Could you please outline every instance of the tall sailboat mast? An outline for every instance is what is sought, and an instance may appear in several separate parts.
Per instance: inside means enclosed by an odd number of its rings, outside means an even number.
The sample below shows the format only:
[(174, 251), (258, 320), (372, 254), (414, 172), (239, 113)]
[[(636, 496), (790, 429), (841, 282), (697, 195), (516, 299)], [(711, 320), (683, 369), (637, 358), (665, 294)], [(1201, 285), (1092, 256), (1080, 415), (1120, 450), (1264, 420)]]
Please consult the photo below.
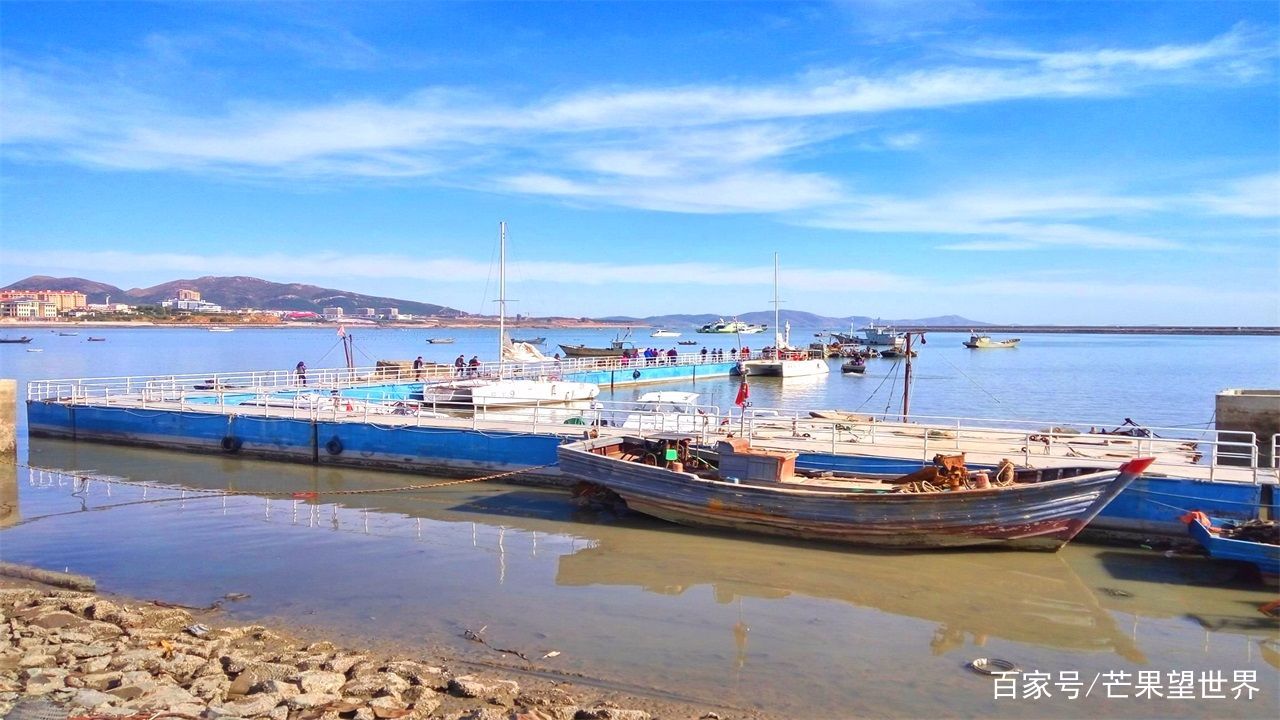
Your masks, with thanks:
[(505, 282), (505, 261), (506, 227), (505, 221), (500, 221), (499, 275), (499, 295), (498, 299), (499, 309), (499, 351), (498, 355), (499, 371), (499, 377), (501, 377), (506, 345), (505, 324), (505, 307), (506, 303)]
[(774, 321), (775, 335), (775, 347), (778, 352), (782, 351), (785, 343), (781, 334), (781, 327), (779, 323), (779, 315), (780, 301), (778, 293), (779, 287), (779, 255), (776, 251), (774, 254), (774, 275), (773, 279), (774, 291), (774, 296), (773, 303), (775, 307), (775, 317)]

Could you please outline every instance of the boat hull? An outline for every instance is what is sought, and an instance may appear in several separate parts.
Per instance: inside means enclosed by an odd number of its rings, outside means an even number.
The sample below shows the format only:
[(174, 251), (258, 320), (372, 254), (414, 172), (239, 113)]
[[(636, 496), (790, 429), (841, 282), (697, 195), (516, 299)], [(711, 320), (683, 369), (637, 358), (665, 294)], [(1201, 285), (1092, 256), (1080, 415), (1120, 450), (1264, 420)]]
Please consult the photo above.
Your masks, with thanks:
[(753, 376), (796, 377), (829, 374), (830, 369), (825, 360), (817, 359), (808, 359), (804, 360), (751, 360), (743, 363), (746, 375)]
[(622, 357), (625, 350), (624, 348), (594, 348), (582, 346), (570, 346), (560, 345), (561, 350), (569, 357)]
[(1210, 557), (1219, 560), (1228, 560), (1249, 563), (1255, 566), (1265, 581), (1273, 583), (1280, 581), (1280, 545), (1274, 545), (1222, 537), (1214, 533), (1200, 522), (1194, 519), (1188, 523), (1190, 534), (1201, 544)]
[(1149, 461), (1133, 461), (1142, 465), (1059, 480), (964, 492), (904, 493), (842, 491), (806, 486), (736, 484), (598, 454), (605, 447), (622, 442), (617, 437), (562, 445), (557, 452), (562, 472), (616, 492), (632, 510), (678, 524), (814, 540), (905, 549), (923, 549), (984, 546), (1053, 551), (1067, 543), (1144, 469)]

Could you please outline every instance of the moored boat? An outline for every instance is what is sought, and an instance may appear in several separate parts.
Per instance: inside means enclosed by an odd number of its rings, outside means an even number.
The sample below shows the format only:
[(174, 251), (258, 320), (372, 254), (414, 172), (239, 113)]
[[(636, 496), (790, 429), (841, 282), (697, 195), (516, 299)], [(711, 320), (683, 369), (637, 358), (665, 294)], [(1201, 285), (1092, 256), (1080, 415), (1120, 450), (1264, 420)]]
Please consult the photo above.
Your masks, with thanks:
[(32, 342), (32, 338), (28, 336), (23, 336), (16, 338), (0, 338), (0, 343), (9, 344), (26, 344)]
[(865, 362), (858, 358), (854, 358), (844, 362), (841, 366), (842, 373), (849, 374), (856, 374), (860, 375), (865, 373), (866, 367)]
[(720, 441), (713, 449), (694, 446), (690, 436), (664, 433), (646, 438), (629, 436), (598, 437), (560, 446), (557, 454), (562, 472), (616, 493), (634, 511), (681, 524), (835, 542), (912, 549), (976, 546), (1055, 550), (1068, 542), (1153, 461), (1148, 458), (1133, 460), (1116, 469), (1066, 467), (1047, 469), (1015, 469), (1011, 463), (1001, 466), (994, 478), (964, 469), (963, 456), (937, 457), (934, 463), (905, 476), (855, 475), (827, 472), (802, 474), (795, 471), (796, 452), (753, 450), (740, 438)]
[(576, 345), (559, 344), (560, 349), (569, 357), (622, 357), (625, 352), (635, 350), (634, 344), (629, 341), (630, 331), (615, 338), (608, 347), (590, 347), (582, 344)]
[(538, 337), (523, 339), (518, 339), (513, 337), (510, 342), (517, 343), (522, 343), (532, 345), (541, 345), (545, 343), (546, 339), (545, 337)]
[(678, 345), (689, 346), (698, 345), (700, 341), (694, 340), (682, 340), (677, 342)]
[(682, 333), (660, 328), (650, 333), (649, 337), (658, 338), (669, 338), (680, 337)]
[(1252, 564), (1260, 573), (1264, 581), (1275, 583), (1280, 581), (1280, 528), (1275, 521), (1259, 521), (1241, 526), (1229, 524), (1217, 528), (1209, 517), (1201, 512), (1192, 512), (1182, 518), (1187, 524), (1190, 535), (1198, 541), (1211, 558), (1237, 561)]
[(442, 337), (438, 338), (428, 338), (427, 341), (430, 344), (452, 344), (455, 342), (454, 338), (449, 338)]
[(107, 337), (102, 337), (92, 336), (86, 339), (89, 342), (103, 342), (107, 340)]
[(825, 353), (819, 343), (819, 350), (803, 350), (790, 345), (790, 321), (786, 322), (785, 326), (780, 326), (780, 300), (778, 295), (779, 285), (778, 274), (779, 270), (778, 253), (774, 253), (774, 268), (775, 346), (772, 352), (766, 352), (761, 359), (745, 359), (742, 363), (742, 374), (757, 376), (796, 377), (829, 374), (830, 369), (825, 360)]
[(980, 335), (971, 332), (969, 340), (963, 343), (964, 346), (973, 349), (1015, 348), (1020, 341), (1019, 338), (1000, 340), (993, 340), (989, 335)]

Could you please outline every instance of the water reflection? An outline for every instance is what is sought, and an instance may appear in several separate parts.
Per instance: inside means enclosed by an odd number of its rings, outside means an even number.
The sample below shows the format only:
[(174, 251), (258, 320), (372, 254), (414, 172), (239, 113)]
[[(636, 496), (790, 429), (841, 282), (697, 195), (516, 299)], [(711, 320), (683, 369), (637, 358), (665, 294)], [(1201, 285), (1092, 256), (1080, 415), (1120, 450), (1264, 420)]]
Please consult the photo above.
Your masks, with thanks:
[[(639, 517), (620, 518), (576, 507), (565, 493), (497, 484), (463, 485), (422, 492), (334, 495), (335, 491), (385, 489), (432, 481), (421, 476), (272, 463), (37, 439), (31, 445), (32, 463), (177, 486), (182, 490), (145, 489), (41, 471), (24, 471), (15, 493), (25, 522), (2, 531), (6, 558), (100, 575), (117, 591), (149, 598), (151, 592), (194, 605), (229, 591), (252, 593), (253, 599), (228, 611), (297, 617), (379, 638), (456, 637), (460, 626), (485, 626), (508, 647), (563, 651), (556, 668), (718, 699), (723, 688), (744, 705), (791, 709), (804, 716), (846, 714), (970, 714), (985, 712), (990, 690), (956, 669), (976, 655), (1009, 657), (1044, 668), (1157, 667), (1162, 669), (1276, 667), (1275, 627), (1256, 612), (1266, 590), (1231, 585), (1230, 569), (1204, 560), (1169, 558), (1145, 551), (1077, 546), (1056, 554), (999, 552), (881, 553), (698, 532)], [(951, 689), (900, 695), (902, 666)], [(221, 497), (196, 491), (227, 488), (282, 496)]]

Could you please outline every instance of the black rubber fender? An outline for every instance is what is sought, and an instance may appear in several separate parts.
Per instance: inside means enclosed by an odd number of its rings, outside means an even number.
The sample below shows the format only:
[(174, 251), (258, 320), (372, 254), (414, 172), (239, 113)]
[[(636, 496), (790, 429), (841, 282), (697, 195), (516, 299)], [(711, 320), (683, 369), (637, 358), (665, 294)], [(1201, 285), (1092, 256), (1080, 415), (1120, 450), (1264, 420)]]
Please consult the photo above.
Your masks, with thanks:
[(641, 371), (637, 369), (633, 371), (632, 375), (633, 379), (639, 379), (641, 376)]
[(337, 436), (333, 436), (324, 446), (329, 455), (338, 455), (342, 453), (344, 449), (344, 447), (341, 441)]
[(220, 446), (223, 451), (229, 453), (237, 453), (241, 448), (244, 442), (239, 438), (232, 435), (228, 435), (223, 437), (220, 443)]

